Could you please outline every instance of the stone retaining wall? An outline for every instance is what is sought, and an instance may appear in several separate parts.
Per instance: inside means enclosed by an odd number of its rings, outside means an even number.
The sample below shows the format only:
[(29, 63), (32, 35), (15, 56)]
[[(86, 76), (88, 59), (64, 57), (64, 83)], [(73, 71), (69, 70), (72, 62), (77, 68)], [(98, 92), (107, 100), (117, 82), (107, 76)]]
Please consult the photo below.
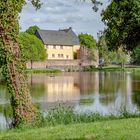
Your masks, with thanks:
[(26, 65), (28, 69), (32, 68), (36, 69), (41, 68), (50, 68), (61, 69), (65, 71), (72, 70), (80, 70), (85, 67), (88, 67), (93, 66), (97, 67), (98, 65), (96, 61), (86, 60), (82, 60), (78, 59), (80, 60), (55, 60), (39, 61), (35, 61), (31, 63), (30, 60)]

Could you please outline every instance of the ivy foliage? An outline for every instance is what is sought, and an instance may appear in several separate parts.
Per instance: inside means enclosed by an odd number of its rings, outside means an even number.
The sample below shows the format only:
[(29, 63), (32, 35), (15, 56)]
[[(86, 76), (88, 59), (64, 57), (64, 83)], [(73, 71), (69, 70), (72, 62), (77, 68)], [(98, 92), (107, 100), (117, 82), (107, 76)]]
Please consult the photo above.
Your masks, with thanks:
[(91, 49), (94, 48), (96, 48), (96, 41), (93, 36), (89, 34), (84, 34), (82, 33), (78, 35), (79, 39), (81, 45)]
[[(13, 112), (13, 120), (12, 124), (15, 126), (19, 126), (22, 123), (31, 124), (36, 120), (37, 116), (37, 111), (32, 102), (31, 99), (27, 83), (27, 77), (25, 73), (24, 72), (25, 68), (25, 64), (24, 61), (21, 56), (21, 51), (19, 45), (18, 39), (19, 33), (19, 21), (18, 23), (19, 17), (19, 13), (21, 12), (22, 8), (26, 3), (26, 0), (1, 0), (0, 3), (0, 64), (2, 68), (2, 73), (5, 79), (7, 86), (9, 92), (11, 96), (11, 104)], [(40, 0), (31, 0), (31, 2), (36, 8), (36, 9), (40, 8), (41, 5)]]
[(47, 51), (44, 46), (41, 40), (39, 39), (34, 35), (29, 34), (25, 32), (21, 32), (23, 33), (20, 33), (19, 38), (21, 45), (21, 52), (23, 57), (26, 61), (30, 60), (34, 61), (45, 60), (47, 56), (46, 51), (47, 53)]
[(119, 49), (117, 48), (121, 45), (125, 46), (125, 49), (130, 50), (131, 50), (139, 44), (140, 40), (140, 0), (111, 0), (109, 6), (103, 11), (102, 15), (102, 19), (107, 27), (105, 30), (105, 34), (108, 41), (107, 43), (110, 49)]

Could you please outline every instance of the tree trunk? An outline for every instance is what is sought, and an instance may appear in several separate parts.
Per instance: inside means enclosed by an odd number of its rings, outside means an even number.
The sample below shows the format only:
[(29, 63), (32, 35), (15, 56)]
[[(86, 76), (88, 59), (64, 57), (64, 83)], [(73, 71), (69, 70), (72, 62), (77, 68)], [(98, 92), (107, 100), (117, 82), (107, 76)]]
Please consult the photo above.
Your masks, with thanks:
[[(13, 44), (13, 46), (8, 46), (12, 48), (10, 52), (14, 57), (10, 62), (8, 61), (7, 62), (5, 66), (5, 68), (4, 72), (6, 71), (8, 79), (6, 79), (7, 85), (8, 85), (8, 89), (11, 94), (11, 104), (13, 109), (14, 125), (18, 125), (20, 123), (24, 123), (22, 122), (28, 123), (32, 123), (35, 119), (35, 111), (36, 111), (32, 103), (32, 102), (29, 91), (27, 84), (27, 78), (24, 72), (24, 69), (22, 70), (23, 69), (19, 66), (22, 66), (22, 64), (19, 65), (20, 61), (18, 61), (18, 56), (16, 55), (20, 53), (15, 50), (19, 50), (19, 49), (18, 45), (14, 44), (16, 45)], [(9, 59), (6, 57), (7, 60)], [(8, 54), (6, 55), (9, 56)]]
[(13, 110), (13, 123), (15, 127), (21, 123), (25, 123), (29, 124), (33, 122), (35, 120), (36, 116), (36, 109), (33, 105), (29, 91), (27, 83), (27, 77), (25, 73), (25, 64), (21, 59), (21, 55), (19, 45), (17, 40), (18, 36), (18, 15), (16, 10), (15, 10), (17, 6), (18, 8), (20, 2), (17, 2), (8, 0), (8, 1), (1, 2), (0, 6), (2, 13), (0, 13), (0, 56), (0, 62), (2, 66), (3, 70), (3, 74), (5, 78), (7, 84), (8, 90), (11, 95), (11, 103)]
[(33, 67), (33, 60), (31, 60), (31, 70)]

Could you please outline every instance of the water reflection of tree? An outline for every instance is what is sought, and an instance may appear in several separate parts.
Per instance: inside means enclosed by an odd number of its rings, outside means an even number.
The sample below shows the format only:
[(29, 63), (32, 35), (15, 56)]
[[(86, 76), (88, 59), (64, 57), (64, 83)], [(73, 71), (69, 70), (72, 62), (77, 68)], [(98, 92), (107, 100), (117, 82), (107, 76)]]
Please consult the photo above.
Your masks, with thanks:
[(134, 104), (136, 104), (139, 108), (140, 110), (140, 92), (134, 92), (132, 96), (132, 100)]
[(132, 79), (133, 83), (132, 85), (132, 89), (135, 93), (135, 91), (139, 91), (140, 93), (140, 75), (133, 75)]
[(43, 95), (44, 95), (46, 89), (44, 84), (40, 83), (34, 84), (36, 83), (32, 83), (31, 87), (30, 85), (30, 90), (32, 97), (36, 97), (34, 98), (41, 97)]
[(119, 72), (121, 73), (103, 72), (99, 74), (99, 89), (100, 99), (99, 99), (101, 103), (107, 105), (108, 103), (112, 103), (115, 102), (115, 101), (117, 97), (117, 93), (120, 91), (122, 91), (122, 93), (125, 93), (126, 91), (126, 74), (124, 73)]
[(109, 95), (103, 96), (100, 97), (99, 100), (103, 105), (108, 105), (110, 103), (115, 103), (115, 102), (117, 95), (116, 97), (114, 93), (113, 95)]
[(86, 72), (88, 73), (84, 72), (86, 73), (80, 73), (80, 78), (79, 83), (80, 81), (79, 85), (80, 83), (80, 91), (81, 95), (87, 94), (86, 95), (92, 94), (96, 92), (97, 92), (99, 79), (98, 79), (97, 75), (98, 77), (98, 73), (92, 73)]
[(0, 105), (0, 113), (1, 113), (7, 118), (11, 118), (13, 116), (12, 113), (12, 108), (10, 104), (3, 104), (5, 105)]
[(9, 93), (8, 95), (7, 87), (5, 81), (4, 82), (1, 78), (0, 81), (0, 99), (3, 101), (11, 99), (10, 98)]
[(133, 103), (137, 105), (139, 108), (140, 110), (140, 75), (135, 75), (131, 78), (133, 78), (132, 91), (133, 91), (132, 98)]
[(117, 90), (118, 82), (115, 80), (117, 79), (115, 79), (112, 77), (111, 77), (110, 73), (101, 73), (99, 76), (99, 93), (103, 94), (102, 93), (108, 94), (113, 93), (115, 93)]

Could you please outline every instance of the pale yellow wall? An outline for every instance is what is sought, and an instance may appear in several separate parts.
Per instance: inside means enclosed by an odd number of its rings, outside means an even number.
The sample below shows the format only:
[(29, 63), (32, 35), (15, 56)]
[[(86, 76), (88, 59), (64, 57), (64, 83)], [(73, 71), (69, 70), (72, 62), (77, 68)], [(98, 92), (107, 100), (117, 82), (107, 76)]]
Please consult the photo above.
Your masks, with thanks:
[[(60, 48), (62, 47), (58, 45), (54, 46), (56, 47), (55, 49), (53, 45), (49, 45), (45, 46), (47, 49), (48, 59), (53, 60), (57, 60), (55, 59), (59, 60), (70, 59), (68, 60), (73, 59), (73, 47), (71, 46), (61, 46), (64, 48)], [(54, 58), (53, 56), (54, 54)]]
[[(61, 45), (62, 46), (59, 45), (45, 45), (45, 48), (47, 48), (48, 59), (51, 60), (65, 60), (65, 59), (69, 60), (73, 60), (74, 58), (73, 54), (75, 53), (73, 52), (77, 52), (80, 48), (80, 45), (69, 46), (65, 46)], [(55, 48), (53, 47), (55, 46)]]
[(80, 49), (80, 45), (74, 45), (73, 47), (73, 51), (76, 52)]

